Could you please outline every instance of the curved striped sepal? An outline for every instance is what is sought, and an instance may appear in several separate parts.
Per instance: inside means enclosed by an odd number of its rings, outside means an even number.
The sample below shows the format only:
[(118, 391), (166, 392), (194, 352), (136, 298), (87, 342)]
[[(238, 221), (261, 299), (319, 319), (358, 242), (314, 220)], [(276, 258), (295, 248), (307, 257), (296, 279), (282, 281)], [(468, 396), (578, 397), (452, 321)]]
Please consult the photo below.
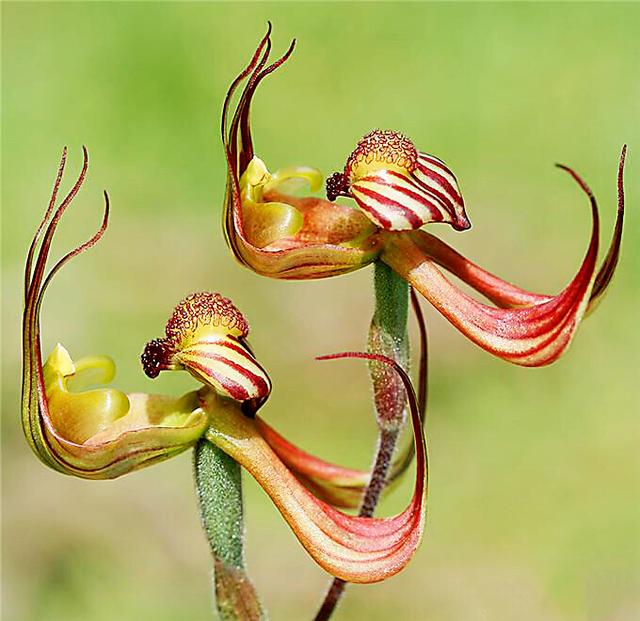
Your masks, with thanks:
[[(361, 507), (370, 479), (370, 471), (348, 468), (328, 462), (299, 448), (287, 440), (258, 416), (256, 422), (262, 436), (277, 455), (305, 487), (314, 493), (317, 497), (334, 506), (354, 509)], [(419, 328), (419, 366), (418, 383), (419, 387), (418, 402), (419, 415), (423, 425), (425, 419), (427, 402), (428, 358), (428, 347), (426, 327), (421, 309), (416, 294), (412, 290), (411, 300)], [(383, 494), (392, 489), (403, 477), (413, 460), (415, 453), (414, 443), (410, 442), (397, 452), (390, 467)], [(401, 401), (405, 403), (403, 386), (403, 392)]]
[[(336, 507), (356, 509), (361, 506), (370, 478), (370, 471), (349, 468), (328, 462), (295, 446), (259, 417), (256, 417), (256, 424), (261, 435), (275, 453), (303, 485), (320, 499)], [(413, 445), (408, 445), (394, 460), (390, 468), (384, 494), (394, 488), (401, 480), (412, 460), (413, 454)]]
[(464, 210), (464, 203), (455, 177), (442, 161), (434, 157), (419, 152), (415, 169), (411, 173), (395, 170), (378, 170), (359, 179), (351, 184), (350, 193), (364, 213), (379, 227), (388, 231), (401, 231), (417, 229), (428, 223), (449, 223), (457, 230), (465, 230), (471, 227)]
[(89, 479), (113, 478), (171, 456), (193, 445), (206, 429), (207, 419), (194, 394), (177, 399), (158, 395), (134, 394), (127, 395), (114, 388), (85, 389), (90, 385), (110, 383), (115, 373), (115, 365), (108, 357), (84, 358), (75, 362), (61, 345), (56, 345), (43, 368), (40, 338), (39, 313), (44, 293), (53, 276), (69, 260), (95, 244), (106, 230), (108, 219), (108, 199), (102, 225), (90, 240), (68, 253), (46, 274), (46, 265), (50, 247), (59, 221), (81, 186), (87, 170), (88, 157), (85, 149), (83, 167), (78, 180), (56, 209), (55, 204), (66, 161), (66, 148), (62, 157), (49, 206), (31, 244), (25, 267), (25, 300), (23, 320), (23, 373), (22, 418), (23, 429), (31, 447), (43, 463), (61, 472)]
[[(505, 308), (524, 307), (549, 302), (554, 296), (529, 291), (512, 284), (484, 269), (475, 263), (467, 259), (446, 243), (424, 230), (414, 235), (413, 239), (415, 243), (425, 255), (463, 281), (498, 306)], [(622, 237), (625, 204), (623, 179), (626, 150), (626, 144), (622, 150), (618, 166), (617, 181), (618, 204), (614, 229), (607, 253), (596, 275), (585, 315), (593, 311), (606, 292), (615, 272), (619, 257)]]
[[(524, 366), (541, 366), (554, 362), (568, 347), (588, 307), (602, 295), (613, 273), (619, 250), (622, 221), (622, 200), (612, 245), (599, 273), (595, 271), (598, 252), (599, 222), (597, 203), (589, 187), (575, 172), (564, 166), (560, 166), (572, 176), (589, 198), (592, 215), (592, 230), (590, 242), (580, 269), (564, 290), (556, 296), (540, 296), (515, 287), (474, 266), (467, 265), (468, 271), (464, 279), (500, 305), (517, 308), (496, 308), (483, 304), (472, 298), (446, 278), (437, 266), (437, 262), (444, 263), (455, 272), (461, 272), (465, 267), (460, 256), (449, 251), (444, 246), (435, 244), (421, 232), (413, 232), (406, 236), (388, 236), (382, 258), (428, 300), (459, 330), (482, 348), (507, 361)], [(438, 254), (438, 260), (433, 260), (432, 254)], [(622, 160), (619, 180), (621, 185)]]
[[(316, 279), (350, 272), (370, 263), (378, 256), (379, 248), (375, 228), (359, 211), (315, 197), (297, 198), (290, 193), (302, 185), (308, 185), (313, 193), (323, 180), (318, 170), (306, 167), (285, 168), (270, 174), (262, 161), (255, 157), (250, 126), (250, 105), (256, 89), (263, 79), (283, 64), (293, 52), (294, 41), (282, 58), (267, 66), (271, 46), (270, 29), (262, 40), (248, 65), (232, 83), (224, 102), (221, 129), (228, 169), (223, 225), (227, 241), (237, 260), (259, 274), (284, 279)], [(231, 101), (237, 89), (244, 81), (244, 86), (229, 123)]]
[(316, 497), (300, 483), (263, 438), (255, 420), (244, 416), (232, 402), (220, 403), (212, 393), (203, 395), (203, 407), (209, 413), (211, 426), (207, 433), (208, 438), (247, 469), (269, 495), (301, 543), (317, 563), (330, 574), (350, 582), (371, 583), (386, 579), (402, 570), (412, 557), (422, 537), (425, 519), (427, 490), (427, 458), (425, 442), (415, 397), (408, 376), (393, 360), (373, 354), (347, 353), (322, 358), (358, 357), (390, 364), (400, 373), (408, 393), (417, 458), (416, 479), (413, 497), (404, 512), (390, 518), (364, 518), (344, 514)]

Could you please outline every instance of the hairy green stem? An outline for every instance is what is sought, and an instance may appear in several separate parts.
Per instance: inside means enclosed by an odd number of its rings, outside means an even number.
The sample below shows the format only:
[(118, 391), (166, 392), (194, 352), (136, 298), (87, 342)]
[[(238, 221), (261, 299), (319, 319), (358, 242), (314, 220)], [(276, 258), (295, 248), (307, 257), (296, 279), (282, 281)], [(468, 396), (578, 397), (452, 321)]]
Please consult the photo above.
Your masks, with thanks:
[[(371, 517), (374, 513), (385, 485), (398, 438), (404, 422), (405, 391), (395, 375), (378, 363), (371, 363), (370, 367), (379, 433), (378, 443), (370, 480), (359, 513), (363, 517)], [(407, 369), (409, 357), (407, 327), (409, 295), (409, 288), (406, 282), (402, 279), (384, 263), (376, 261), (374, 270), (375, 309), (369, 333), (368, 352), (382, 354), (394, 359)], [(347, 583), (336, 577), (332, 582), (313, 621), (328, 621), (342, 596)]]
[(241, 472), (240, 466), (229, 456), (206, 439), (201, 439), (194, 450), (194, 476), (203, 528), (210, 546), (214, 562), (214, 573), (215, 595), (217, 610), (222, 621), (265, 621), (267, 616), (260, 603), (254, 588), (247, 575), (244, 564), (244, 529)]

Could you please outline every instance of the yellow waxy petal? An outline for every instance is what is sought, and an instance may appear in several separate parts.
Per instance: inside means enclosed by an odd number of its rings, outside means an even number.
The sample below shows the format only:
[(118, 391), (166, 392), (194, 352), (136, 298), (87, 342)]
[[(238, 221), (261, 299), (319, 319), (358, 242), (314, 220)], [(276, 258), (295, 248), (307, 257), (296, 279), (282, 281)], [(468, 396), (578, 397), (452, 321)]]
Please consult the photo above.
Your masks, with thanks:
[(114, 388), (105, 387), (82, 391), (82, 387), (111, 381), (115, 374), (115, 365), (110, 358), (103, 356), (86, 357), (74, 362), (66, 349), (59, 343), (54, 349), (42, 369), (45, 399), (42, 414), (48, 446), (64, 472), (85, 478), (112, 478), (143, 466), (169, 457), (193, 445), (203, 433), (207, 425), (207, 416), (200, 408), (195, 392), (179, 397), (138, 393), (126, 394)]
[(77, 443), (83, 443), (92, 436), (107, 429), (112, 423), (126, 414), (129, 410), (129, 400), (125, 394), (115, 389), (106, 388), (77, 392), (69, 391), (68, 379), (74, 376), (78, 370), (85, 376), (78, 381), (93, 383), (100, 379), (109, 381), (113, 378), (115, 366), (108, 357), (96, 357), (81, 359), (75, 366), (67, 350), (58, 343), (43, 368), (48, 408), (54, 428), (65, 438)]
[(271, 180), (264, 184), (264, 192), (276, 191), (287, 194), (292, 193), (303, 187), (307, 186), (311, 192), (316, 192), (321, 189), (323, 182), (323, 175), (319, 170), (311, 167), (301, 166), (295, 167), (287, 167), (279, 169), (273, 174)]
[(245, 201), (243, 205), (245, 234), (250, 243), (259, 248), (263, 248), (280, 239), (296, 235), (302, 227), (304, 222), (302, 214), (293, 206), (278, 202), (257, 203), (250, 201)]

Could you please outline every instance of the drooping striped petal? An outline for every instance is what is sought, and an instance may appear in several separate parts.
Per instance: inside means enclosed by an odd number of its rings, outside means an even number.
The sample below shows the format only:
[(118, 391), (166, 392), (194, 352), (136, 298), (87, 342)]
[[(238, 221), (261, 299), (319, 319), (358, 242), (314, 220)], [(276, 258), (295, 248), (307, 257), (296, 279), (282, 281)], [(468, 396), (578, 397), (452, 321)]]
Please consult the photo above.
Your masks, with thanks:
[[(361, 507), (370, 478), (371, 473), (367, 471), (343, 467), (326, 461), (299, 448), (287, 440), (263, 420), (257, 416), (256, 423), (264, 439), (300, 482), (319, 498), (336, 507), (357, 508)], [(411, 301), (418, 325), (419, 339), (418, 406), (420, 418), (423, 424), (426, 417), (428, 368), (428, 347), (426, 327), (422, 311), (415, 292), (411, 290)], [(415, 452), (414, 442), (410, 442), (397, 452), (390, 467), (385, 487), (385, 493), (391, 489), (400, 481), (412, 462)]]
[(378, 227), (388, 231), (415, 230), (428, 223), (442, 222), (451, 224), (456, 230), (466, 230), (470, 225), (464, 211), (464, 203), (455, 178), (449, 169), (437, 158), (420, 153), (415, 168), (412, 172), (380, 169), (353, 182), (349, 191), (360, 207)]
[(272, 499), (302, 544), (317, 563), (332, 575), (350, 582), (369, 583), (380, 581), (397, 573), (406, 566), (422, 538), (426, 510), (427, 476), (426, 447), (415, 397), (408, 376), (395, 362), (383, 357), (370, 354), (348, 353), (332, 357), (358, 357), (391, 364), (401, 374), (408, 393), (417, 457), (416, 482), (413, 497), (404, 512), (390, 518), (364, 518), (344, 514), (312, 495), (280, 460), (262, 436), (255, 420), (242, 415), (236, 405), (229, 401), (221, 405), (211, 391), (203, 396), (203, 406), (210, 416), (211, 425), (207, 437), (245, 467), (254, 477)]
[(256, 417), (256, 425), (261, 435), (270, 447), (302, 484), (319, 498), (334, 506), (339, 507), (358, 508), (361, 502), (370, 477), (370, 473), (362, 470), (347, 468), (326, 461), (299, 448), (286, 439), (261, 418)]
[[(262, 436), (274, 452), (304, 486), (320, 499), (336, 507), (356, 509), (361, 506), (370, 478), (370, 472), (346, 467), (326, 461), (295, 446), (259, 417), (256, 417), (256, 423)], [(394, 488), (402, 479), (412, 461), (414, 453), (414, 447), (412, 443), (403, 448), (398, 454), (391, 465), (385, 488), (385, 493)]]
[[(584, 260), (575, 277), (561, 293), (553, 297), (536, 300), (535, 294), (528, 294), (497, 283), (486, 289), (497, 297), (508, 296), (514, 301), (529, 302), (528, 306), (517, 308), (493, 308), (477, 301), (458, 288), (441, 273), (435, 261), (424, 252), (420, 245), (424, 238), (419, 231), (405, 235), (390, 235), (386, 238), (382, 259), (407, 280), (445, 316), (457, 328), (484, 349), (508, 361), (525, 366), (542, 366), (555, 361), (568, 346), (587, 308), (594, 287), (596, 262), (598, 250), (599, 222), (597, 204), (587, 185), (570, 169), (564, 167), (573, 177), (590, 199), (593, 224), (591, 238)], [(491, 281), (486, 274), (474, 272), (486, 281)]]
[[(413, 237), (413, 241), (428, 257), (475, 289), (498, 306), (508, 308), (527, 306), (544, 303), (551, 300), (553, 296), (529, 291), (515, 285), (491, 273), (463, 256), (446, 243), (426, 231), (419, 231)], [(615, 271), (618, 260), (622, 237), (625, 205), (623, 179), (626, 150), (625, 144), (620, 157), (617, 178), (618, 200), (617, 215), (613, 233), (607, 253), (595, 278), (586, 313), (590, 313), (595, 307), (606, 291)]]

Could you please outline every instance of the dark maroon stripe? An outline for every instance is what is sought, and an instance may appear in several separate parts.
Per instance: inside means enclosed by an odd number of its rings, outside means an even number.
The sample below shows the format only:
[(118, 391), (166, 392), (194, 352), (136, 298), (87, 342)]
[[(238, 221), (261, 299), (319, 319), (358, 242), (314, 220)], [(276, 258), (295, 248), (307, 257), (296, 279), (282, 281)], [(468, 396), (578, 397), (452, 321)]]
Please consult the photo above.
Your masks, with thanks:
[(441, 221), (444, 219), (440, 209), (441, 208), (451, 215), (450, 209), (444, 204), (439, 206), (435, 201), (442, 202), (439, 196), (436, 196), (435, 193), (430, 191), (431, 189), (413, 176), (410, 180), (400, 173), (393, 171), (386, 171), (392, 176), (409, 182), (413, 182), (420, 186), (419, 189), (428, 194), (433, 201), (429, 201), (424, 195), (419, 194), (417, 190), (413, 190), (393, 184), (381, 183), (384, 185), (388, 185), (401, 192), (417, 200), (427, 207), (434, 216), (434, 209), (436, 214), (441, 219), (433, 221)]
[(268, 391), (271, 387), (270, 380), (268, 374), (264, 368), (258, 362), (252, 354), (247, 348), (239, 343), (233, 341), (234, 337), (229, 337), (229, 342), (228, 340), (220, 341), (217, 345), (228, 348), (242, 355), (260, 369), (264, 374), (268, 381)]
[(422, 159), (441, 168), (443, 170), (455, 177), (453, 174), (444, 162), (435, 156), (420, 152), (418, 159)]
[(416, 182), (424, 191), (432, 196), (437, 200), (441, 202), (442, 206), (452, 218), (456, 218), (456, 204), (446, 195), (436, 189), (429, 186), (423, 182), (414, 175), (413, 178)]
[[(238, 372), (251, 382), (258, 392), (260, 394), (267, 394), (269, 391), (269, 387), (263, 378), (255, 374), (241, 365), (223, 356), (209, 352), (204, 352), (200, 351), (194, 352), (187, 349), (183, 353), (194, 356), (198, 356), (225, 364)], [(251, 358), (251, 362), (255, 364), (255, 361)]]
[(456, 184), (458, 183), (457, 177), (449, 167), (441, 160), (433, 156), (426, 154), (422, 153), (419, 155), (418, 162), (421, 160), (426, 160), (428, 163), (433, 165), (449, 175), (454, 179)]
[(426, 176), (438, 182), (443, 188), (447, 192), (459, 203), (461, 202), (462, 198), (457, 190), (445, 177), (418, 161), (418, 169)]
[(231, 397), (239, 401), (247, 400), (250, 396), (247, 390), (241, 385), (225, 376), (223, 382), (221, 375), (195, 361), (189, 361), (189, 365), (197, 370), (201, 371), (205, 375), (216, 381), (229, 393)]
[[(217, 340), (213, 341), (201, 340), (195, 342), (189, 346), (189, 350), (199, 345), (213, 345), (223, 347), (230, 349), (243, 356), (250, 361), (255, 362), (254, 357), (243, 347), (239, 344), (225, 339), (223, 340)], [(232, 337), (226, 337), (230, 339)]]
[(391, 230), (391, 221), (386, 217), (365, 203), (356, 196), (355, 195), (355, 199), (361, 209), (370, 214), (386, 228)]
[[(370, 198), (388, 206), (396, 208), (409, 222), (413, 228), (419, 228), (422, 224), (422, 220), (411, 210), (400, 203), (392, 199), (386, 197), (373, 190), (363, 187), (357, 186), (357, 190)], [(391, 226), (390, 221), (388, 226)], [(397, 186), (391, 186), (395, 188)]]

